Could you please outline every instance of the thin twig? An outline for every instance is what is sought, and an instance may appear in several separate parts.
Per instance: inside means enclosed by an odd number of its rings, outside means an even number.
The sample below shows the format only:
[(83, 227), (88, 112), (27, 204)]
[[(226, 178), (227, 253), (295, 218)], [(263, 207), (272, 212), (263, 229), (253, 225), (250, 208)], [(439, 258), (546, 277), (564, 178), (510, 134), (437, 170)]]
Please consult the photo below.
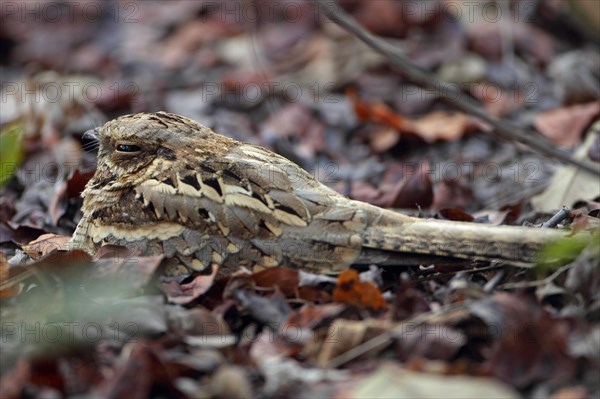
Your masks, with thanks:
[(492, 270), (504, 268), (507, 265), (503, 264), (493, 264), (491, 265), (477, 268), (456, 270), (452, 271), (444, 272), (438, 272), (432, 273), (428, 275), (422, 276), (414, 280), (417, 284), (424, 281), (428, 281), (440, 277), (448, 276), (453, 275), (460, 273), (474, 273)]
[(537, 287), (551, 283), (554, 280), (563, 273), (573, 267), (572, 263), (567, 265), (563, 266), (557, 270), (552, 274), (544, 279), (532, 281), (505, 283), (497, 288), (505, 290), (510, 289), (521, 289), (526, 288)]
[(333, 0), (313, 0), (329, 19), (356, 36), (365, 43), (388, 58), (391, 64), (399, 68), (408, 79), (417, 85), (433, 91), (440, 97), (462, 111), (475, 116), (495, 127), (495, 133), (504, 138), (514, 140), (523, 144), (540, 153), (576, 166), (581, 169), (600, 176), (600, 169), (591, 163), (574, 158), (554, 147), (546, 138), (531, 130), (520, 127), (511, 122), (497, 118), (489, 114), (481, 107), (468, 102), (462, 99), (462, 92), (453, 85), (439, 81), (410, 61), (395, 47), (377, 36), (372, 34), (359, 25), (357, 21), (346, 12)]
[(542, 224), (541, 228), (552, 228), (556, 227), (559, 223), (566, 219), (570, 216), (570, 211), (568, 207), (563, 206), (556, 214), (552, 216), (549, 220)]

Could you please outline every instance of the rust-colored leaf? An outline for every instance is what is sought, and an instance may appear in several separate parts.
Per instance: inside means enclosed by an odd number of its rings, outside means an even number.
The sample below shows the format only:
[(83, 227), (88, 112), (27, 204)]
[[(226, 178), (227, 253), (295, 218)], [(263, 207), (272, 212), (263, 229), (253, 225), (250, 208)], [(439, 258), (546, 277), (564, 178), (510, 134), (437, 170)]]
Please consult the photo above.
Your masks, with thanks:
[(333, 301), (351, 304), (364, 307), (375, 311), (386, 310), (387, 304), (383, 298), (378, 288), (370, 282), (361, 282), (357, 272), (352, 269), (347, 269), (340, 273), (333, 295)]
[[(467, 132), (479, 126), (475, 121), (470, 120), (468, 116), (462, 113), (457, 113), (451, 114), (444, 111), (434, 111), (423, 117), (418, 119), (411, 119), (403, 117), (394, 112), (389, 106), (382, 102), (371, 104), (361, 102), (355, 90), (353, 89), (348, 89), (347, 94), (354, 106), (355, 112), (360, 120), (365, 121), (374, 122), (394, 129), (398, 132), (410, 133), (416, 135), (428, 143), (432, 143), (439, 140), (445, 140), (450, 141), (459, 139)], [(394, 145), (396, 140), (387, 133), (383, 140), (377, 136), (375, 137), (376, 141), (383, 141), (382, 146), (376, 143), (374, 149), (389, 148)]]
[(405, 123), (403, 118), (395, 113), (392, 109), (382, 102), (371, 104), (361, 102), (357, 94), (355, 89), (348, 89), (347, 94), (354, 106), (355, 112), (359, 119), (363, 121), (369, 121), (385, 125), (400, 131), (405, 130)]

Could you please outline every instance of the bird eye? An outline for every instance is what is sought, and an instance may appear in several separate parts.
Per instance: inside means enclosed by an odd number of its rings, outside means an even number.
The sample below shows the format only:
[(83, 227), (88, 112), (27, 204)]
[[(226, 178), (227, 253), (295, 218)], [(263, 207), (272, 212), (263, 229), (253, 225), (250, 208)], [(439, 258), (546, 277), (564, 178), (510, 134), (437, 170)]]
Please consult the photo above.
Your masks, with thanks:
[(119, 144), (117, 147), (117, 151), (122, 152), (131, 153), (138, 152), (142, 149), (139, 146), (130, 144)]

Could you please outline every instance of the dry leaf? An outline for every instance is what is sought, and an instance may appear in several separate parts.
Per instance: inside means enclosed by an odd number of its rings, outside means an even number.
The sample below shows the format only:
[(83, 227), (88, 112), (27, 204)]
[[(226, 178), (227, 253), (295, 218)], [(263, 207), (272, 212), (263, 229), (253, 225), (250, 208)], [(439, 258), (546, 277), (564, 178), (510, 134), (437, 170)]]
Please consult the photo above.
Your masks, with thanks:
[[(328, 367), (330, 361), (340, 355), (354, 348), (359, 345), (376, 337), (390, 330), (393, 324), (386, 320), (369, 319), (360, 321), (337, 319), (330, 326), (326, 336), (323, 337), (323, 341), (320, 347), (315, 347), (312, 342), (308, 342), (305, 348), (309, 353), (309, 358), (319, 367)], [(364, 354), (363, 357), (376, 355), (382, 349), (390, 343), (386, 341), (373, 348)]]
[[(534, 300), (527, 296), (501, 292), (489, 298), (474, 303), (470, 308), (471, 312), (488, 324), (492, 330), (501, 332), (492, 347), (487, 366), (496, 377), (517, 388), (524, 388), (530, 386), (537, 381), (568, 381), (572, 379), (576, 370), (576, 359), (569, 353), (568, 344), (569, 337), (568, 320), (558, 319), (551, 315)], [(497, 320), (503, 320), (500, 325)]]
[(352, 269), (347, 269), (340, 273), (333, 295), (334, 301), (362, 306), (375, 311), (383, 310), (387, 308), (387, 304), (383, 298), (378, 288), (370, 282), (361, 282), (358, 273)]
[(22, 246), (23, 251), (33, 259), (37, 260), (45, 257), (51, 253), (58, 250), (68, 250), (67, 245), (71, 238), (68, 236), (64, 236), (48, 233), (40, 236), (26, 245)]
[[(6, 259), (4, 253), (0, 252), (0, 285), (10, 278), (9, 271), (9, 266)], [(11, 297), (15, 295), (19, 292), (19, 286), (16, 284), (8, 286), (4, 289), (0, 290), (0, 298), (6, 298)]]
[[(558, 169), (552, 178), (551, 184), (540, 194), (532, 198), (531, 202), (535, 211), (552, 212), (561, 208), (563, 205), (570, 206), (578, 200), (587, 200), (597, 198), (600, 194), (600, 186), (596, 176), (569, 165), (564, 165)], [(584, 143), (575, 153), (575, 159), (586, 159), (586, 155), (595, 140), (595, 134), (589, 134)]]
[[(347, 94), (354, 106), (355, 112), (360, 120), (378, 123), (391, 128), (399, 132), (411, 133), (418, 136), (428, 143), (432, 143), (439, 140), (456, 140), (462, 137), (464, 133), (478, 126), (477, 122), (470, 120), (465, 114), (459, 113), (450, 114), (444, 111), (435, 111), (419, 119), (414, 120), (400, 116), (384, 103), (380, 102), (372, 104), (361, 102), (355, 90), (348, 89)], [(384, 142), (385, 146), (389, 146), (392, 141), (387, 132)], [(375, 139), (380, 139), (377, 135)]]
[(405, 123), (403, 118), (395, 113), (392, 109), (382, 102), (371, 104), (361, 102), (357, 94), (355, 89), (349, 89), (345, 92), (353, 104), (355, 112), (359, 119), (363, 121), (370, 121), (388, 126), (399, 131), (405, 130)]
[(450, 141), (460, 139), (469, 127), (469, 118), (464, 114), (460, 113), (450, 114), (444, 111), (435, 111), (418, 120), (410, 121), (406, 129), (416, 134), (427, 142), (432, 143), (439, 140), (446, 140)]
[(271, 268), (255, 273), (251, 277), (257, 287), (272, 288), (277, 287), (282, 293), (288, 297), (294, 297), (299, 287), (299, 276), (297, 270), (281, 267), (276, 268)]
[(600, 112), (600, 102), (596, 101), (590, 103), (554, 109), (541, 113), (535, 118), (534, 125), (536, 129), (557, 145), (570, 148), (575, 147), (579, 142), (582, 134), (585, 128)]
[(372, 132), (369, 137), (370, 146), (373, 152), (378, 153), (382, 153), (390, 149), (395, 146), (398, 142), (400, 138), (400, 134), (394, 129), (390, 128), (382, 128), (384, 129), (379, 129)]
[(219, 268), (213, 264), (211, 275), (197, 275), (192, 282), (180, 285), (175, 282), (164, 283), (161, 287), (162, 291), (167, 295), (169, 302), (182, 305), (190, 303), (208, 291), (211, 287), (217, 274)]
[(382, 204), (383, 205), (395, 208), (414, 208), (421, 207), (426, 208), (432, 205), (434, 196), (432, 184), (429, 173), (429, 161), (426, 160), (419, 164), (416, 173), (410, 175), (398, 185), (396, 189), (391, 194), (390, 202)]
[(460, 375), (447, 375), (431, 372), (416, 372), (405, 369), (394, 363), (389, 362), (381, 364), (377, 370), (358, 380), (352, 392), (347, 392), (337, 397), (345, 397), (354, 399), (361, 398), (372, 398), (377, 397), (410, 399), (439, 398), (458, 398), (465, 399), (496, 398), (515, 399), (520, 397), (519, 393), (509, 386), (490, 378)]
[(440, 219), (446, 220), (466, 222), (472, 222), (475, 218), (469, 214), (458, 208), (445, 208), (437, 211), (437, 216), (441, 216)]
[(56, 185), (50, 201), (48, 212), (53, 226), (57, 226), (59, 219), (66, 213), (67, 207), (67, 187), (68, 185), (66, 181), (62, 181)]

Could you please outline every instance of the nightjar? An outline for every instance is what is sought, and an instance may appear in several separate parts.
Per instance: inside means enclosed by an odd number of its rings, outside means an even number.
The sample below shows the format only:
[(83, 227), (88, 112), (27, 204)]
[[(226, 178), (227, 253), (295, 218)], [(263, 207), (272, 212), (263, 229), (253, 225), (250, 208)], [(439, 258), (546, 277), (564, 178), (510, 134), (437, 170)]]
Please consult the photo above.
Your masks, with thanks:
[(145, 255), (165, 254), (166, 274), (182, 274), (210, 270), (212, 265), (220, 266), (222, 272), (230, 272), (242, 265), (254, 269), (284, 266), (319, 272), (335, 272), (354, 264), (399, 264), (411, 253), (484, 260), (531, 261), (542, 244), (564, 236), (558, 230), (486, 225), (414, 218), (347, 198), (320, 183), (310, 174), (289, 160), (262, 147), (242, 143), (223, 136), (188, 118), (165, 112), (126, 115), (107, 123), (93, 133), (99, 142), (97, 170), (83, 192), (82, 216), (70, 244), (93, 255), (101, 245), (109, 244), (135, 248)]

